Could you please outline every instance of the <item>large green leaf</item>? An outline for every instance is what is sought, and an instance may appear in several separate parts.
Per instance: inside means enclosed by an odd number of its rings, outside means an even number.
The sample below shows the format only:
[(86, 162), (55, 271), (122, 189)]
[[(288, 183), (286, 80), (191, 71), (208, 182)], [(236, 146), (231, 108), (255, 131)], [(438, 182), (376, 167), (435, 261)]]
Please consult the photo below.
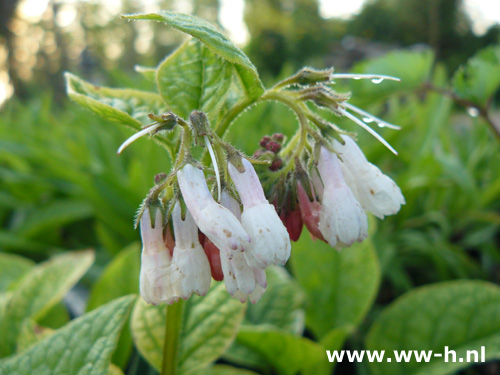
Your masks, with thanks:
[[(272, 326), (289, 333), (302, 334), (304, 327), (305, 310), (303, 309), (305, 301), (305, 297), (303, 292), (300, 287), (284, 268), (280, 267), (270, 267), (266, 270), (268, 286), (265, 293), (259, 302), (255, 304), (249, 304), (246, 313), (244, 323), (246, 325), (261, 325)], [(234, 342), (225, 354), (224, 357), (233, 362), (241, 365), (260, 368), (267, 363), (265, 362), (260, 354), (238, 342)]]
[[(205, 367), (222, 355), (232, 342), (243, 319), (246, 306), (230, 296), (226, 291), (223, 283), (218, 283), (213, 285), (205, 297), (194, 296), (185, 304), (184, 323), (180, 339), (179, 368), (180, 374), (186, 374), (193, 373), (200, 369)], [(166, 305), (153, 306), (147, 304), (144, 300), (139, 299), (134, 309), (132, 320), (132, 333), (136, 346), (141, 353), (155, 368), (160, 369), (162, 362), (163, 345), (165, 337), (165, 329)]]
[(272, 325), (285, 331), (292, 333), (301, 334), (304, 328), (304, 317), (305, 313), (303, 309), (305, 302), (305, 297), (303, 292), (298, 284), (288, 273), (284, 268), (276, 266), (277, 267), (269, 267), (266, 271), (268, 285), (265, 293), (257, 304), (249, 304), (246, 314), (244, 323), (247, 324), (257, 325), (261, 324)]
[(9, 288), (34, 266), (34, 262), (26, 258), (19, 256), (11, 254), (4, 253), (0, 253), (0, 293), (7, 291)]
[(75, 320), (63, 328), (18, 355), (0, 362), (0, 375), (61, 375), (65, 374), (78, 375), (108, 375), (111, 355), (116, 345), (119, 333), (124, 323), (135, 297), (127, 296), (112, 302)]
[(92, 310), (116, 298), (129, 294), (138, 293), (139, 289), (140, 257), (140, 244), (134, 243), (120, 252), (106, 267), (99, 278), (92, 287), (87, 305), (87, 311)]
[[(140, 248), (138, 243), (132, 245), (120, 252), (106, 268), (92, 288), (87, 305), (87, 310), (90, 311), (116, 298), (133, 293), (138, 293), (139, 289), (140, 259)], [(122, 330), (116, 350), (113, 356), (113, 362), (121, 367), (126, 366), (132, 350), (132, 339), (129, 325)]]
[[(476, 350), (479, 354), (481, 346), (485, 346), (486, 360), (500, 358), (500, 287), (481, 281), (452, 281), (419, 288), (405, 294), (382, 312), (373, 323), (366, 340), (366, 347), (370, 350), (386, 350), (386, 358), (391, 357), (391, 362), (386, 361), (369, 363), (374, 375), (383, 374), (398, 374), (413, 375), (438, 374), (442, 375), (454, 373), (459, 369), (471, 365), (466, 362), (467, 350)], [(405, 350), (410, 351), (431, 350), (435, 353), (443, 353), (443, 357), (431, 358), (430, 362), (402, 361), (397, 363), (394, 359), (394, 350)], [(444, 357), (445, 345), (456, 352), (457, 362), (452, 361), (452, 356), (447, 363)], [(458, 359), (463, 357), (463, 363)]]
[(281, 375), (293, 375), (299, 373), (305, 375), (328, 375), (330, 372), (331, 364), (327, 361), (324, 348), (320, 345), (306, 338), (298, 336), (269, 327), (260, 326), (262, 327), (242, 327), (237, 337), (237, 342), (253, 349), (269, 362), (277, 371)]
[(2, 332), (2, 340), (0, 340), (0, 356), (7, 356), (15, 352), (18, 333), (25, 319), (37, 319), (43, 317), (53, 306), (57, 304), (68, 291), (83, 275), (93, 262), (94, 254), (91, 250), (61, 254), (33, 268), (17, 285), (16, 289), (8, 296), (4, 308), (0, 310), (0, 332)]
[(186, 119), (193, 110), (200, 110), (206, 113), (209, 119), (216, 119), (227, 94), (231, 83), (233, 69), (231, 64), (214, 53), (197, 39), (191, 39), (170, 55), (159, 65), (156, 78), (160, 94), (171, 111)]
[(343, 249), (340, 254), (328, 245), (320, 241), (313, 242), (308, 235), (304, 235), (294, 246), (292, 260), (293, 269), (299, 283), (305, 291), (307, 299), (306, 314), (306, 324), (317, 337), (322, 337), (334, 328), (359, 324), (371, 306), (378, 290), (380, 278), (380, 270), (376, 253), (370, 241), (366, 240), (362, 243)]
[(125, 15), (124, 18), (134, 20), (153, 20), (163, 22), (172, 27), (178, 30), (191, 35), (202, 42), (216, 54), (236, 65), (236, 70), (241, 79), (244, 88), (249, 98), (255, 99), (263, 94), (264, 88), (257, 71), (255, 67), (244, 52), (233, 44), (231, 41), (211, 24), (201, 19), (194, 16), (167, 11), (161, 11), (157, 13)]
[(124, 124), (136, 130), (140, 129), (144, 122), (148, 121), (148, 113), (160, 113), (166, 110), (160, 96), (155, 93), (131, 89), (119, 89), (97, 86), (85, 81), (74, 75), (66, 72), (65, 76), (68, 94), (74, 101), (104, 118), (108, 120)]
[(486, 104), (491, 97), (500, 89), (500, 45), (495, 45), (487, 48), (480, 51), (465, 64), (456, 71), (452, 80), (454, 89), (459, 96), (464, 99), (469, 100), (477, 104), (482, 105)]

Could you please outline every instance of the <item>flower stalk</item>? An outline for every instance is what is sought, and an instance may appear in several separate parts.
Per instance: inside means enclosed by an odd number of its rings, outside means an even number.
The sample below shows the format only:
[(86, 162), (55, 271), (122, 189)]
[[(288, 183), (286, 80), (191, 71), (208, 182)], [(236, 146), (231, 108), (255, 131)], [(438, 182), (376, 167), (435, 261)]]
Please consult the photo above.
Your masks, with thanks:
[(166, 324), (165, 337), (163, 349), (162, 370), (162, 375), (178, 375), (178, 363), (180, 347), (180, 340), (183, 323), (184, 302), (182, 299), (166, 308)]

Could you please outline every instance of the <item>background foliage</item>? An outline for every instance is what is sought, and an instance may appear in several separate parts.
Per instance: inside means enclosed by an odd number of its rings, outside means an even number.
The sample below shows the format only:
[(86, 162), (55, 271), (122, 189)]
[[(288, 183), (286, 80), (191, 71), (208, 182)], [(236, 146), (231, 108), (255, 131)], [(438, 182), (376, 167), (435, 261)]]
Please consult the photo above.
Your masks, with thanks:
[[(457, 32), (458, 19), (463, 16), (455, 1), (435, 2), (456, 10), (439, 21), (440, 38), (428, 35), (416, 41), (405, 33), (384, 33), (384, 39), (375, 30), (401, 30), (387, 22), (403, 22), (397, 15), (412, 10), (411, 2), (376, 1), (368, 4), (358, 17), (349, 22), (321, 20), (315, 2), (257, 1), (247, 5), (246, 20), (253, 37), (246, 50), (266, 82), (274, 82), (305, 63), (315, 62), (320, 69), (331, 45), (322, 38), (336, 33), (371, 37), (403, 46), (426, 41), (430, 47), (423, 50), (399, 49), (380, 57), (362, 60), (349, 67), (352, 72), (390, 74), (402, 78), (402, 83), (339, 82), (335, 89), (353, 92), (352, 103), (403, 127), (399, 132), (382, 129), (383, 136), (400, 152), (396, 158), (366, 134), (359, 133), (359, 142), (368, 158), (397, 181), (408, 201), (399, 214), (381, 221), (372, 218), (370, 239), (339, 254), (324, 243), (312, 241), (306, 232), (294, 246), (288, 267), (268, 271), (269, 287), (264, 297), (257, 305), (243, 305), (229, 297), (222, 284), (214, 284), (207, 298), (192, 298), (186, 306), (180, 364), (181, 374), (389, 374), (394, 372), (409, 374), (489, 374), (498, 372), (500, 353), (500, 266), (500, 158), (495, 95), (500, 85), (500, 46), (492, 45), (472, 56), (473, 49), (487, 45), (494, 30), (482, 38)], [(4, 333), (0, 342), (0, 374), (155, 374), (160, 365), (164, 331), (164, 307), (150, 306), (130, 295), (138, 292), (139, 253), (138, 234), (131, 228), (137, 207), (152, 185), (155, 174), (170, 170), (171, 159), (159, 146), (143, 138), (118, 158), (115, 151), (131, 131), (65, 100), (58, 104), (45, 64), (37, 72), (46, 78), (19, 81), (18, 97), (5, 104), (0, 121), (0, 327)], [(141, 90), (155, 90), (146, 73), (130, 73), (130, 61), (153, 66), (180, 40), (179, 33), (172, 33), (169, 47), (158, 42), (161, 24), (152, 23), (154, 42), (160, 46), (149, 56), (108, 60), (98, 47), (101, 33), (111, 34), (114, 26), (131, 31), (118, 19), (92, 29), (82, 18), (94, 52), (103, 62), (79, 73), (88, 81)], [(459, 353), (486, 344), (489, 362), (466, 368), (466, 364), (432, 361), (428, 364), (347, 363), (329, 364), (325, 349), (429, 349), (441, 351), (446, 344)], [(167, 84), (141, 102), (136, 91), (99, 89), (71, 75), (71, 91), (88, 107), (137, 129), (151, 108), (159, 111), (164, 107), (160, 95), (172, 97)], [(251, 155), (262, 136), (279, 130), (290, 137), (296, 127), (294, 115), (278, 103), (262, 103), (238, 117), (226, 138)], [(224, 75), (228, 63), (196, 41), (185, 45), (189, 53), (211, 60)], [(216, 2), (197, 2), (197, 13), (216, 14)], [(161, 64), (159, 68), (176, 66), (175, 54)], [(414, 37), (411, 27), (422, 27), (417, 21), (402, 28)], [(125, 45), (136, 40), (126, 32), (122, 40)], [(354, 130), (352, 124), (336, 119), (342, 127)], [(255, 16), (260, 8), (269, 18)], [(104, 67), (119, 68), (106, 74)], [(58, 69), (55, 82), (63, 78)], [(446, 45), (445, 39), (459, 44)]]

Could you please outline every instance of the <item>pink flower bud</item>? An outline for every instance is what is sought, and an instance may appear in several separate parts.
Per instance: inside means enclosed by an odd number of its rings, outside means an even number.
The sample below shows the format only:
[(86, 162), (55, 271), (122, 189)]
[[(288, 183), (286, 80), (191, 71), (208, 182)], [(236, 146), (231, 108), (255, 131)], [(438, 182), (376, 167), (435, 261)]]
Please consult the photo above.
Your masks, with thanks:
[(212, 277), (215, 281), (223, 281), (224, 277), (221, 264), (220, 251), (213, 243), (209, 238), (205, 237), (203, 247), (210, 264), (211, 273)]
[(321, 205), (320, 202), (315, 200), (311, 202), (305, 190), (302, 186), (300, 182), (297, 182), (297, 194), (299, 202), (302, 219), (305, 225), (314, 241), (317, 238), (321, 240), (326, 242), (323, 237), (319, 229), (319, 225)]
[(303, 227), (303, 222), (301, 212), (298, 206), (293, 211), (289, 209), (284, 210), (280, 216), (280, 218), (285, 226), (290, 237), (291, 241), (295, 242), (299, 240)]

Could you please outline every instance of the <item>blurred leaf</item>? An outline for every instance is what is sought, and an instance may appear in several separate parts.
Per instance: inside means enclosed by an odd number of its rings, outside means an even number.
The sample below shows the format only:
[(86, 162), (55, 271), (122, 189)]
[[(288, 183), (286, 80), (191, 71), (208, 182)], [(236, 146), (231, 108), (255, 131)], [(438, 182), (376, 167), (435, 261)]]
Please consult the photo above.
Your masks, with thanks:
[(235, 64), (236, 70), (240, 77), (247, 96), (251, 99), (255, 99), (261, 96), (264, 92), (264, 88), (257, 71), (255, 67), (244, 52), (236, 46), (225, 36), (212, 25), (204, 20), (193, 16), (174, 12), (164, 11), (157, 12), (159, 13), (126, 15), (124, 18), (132, 20), (153, 20), (163, 22), (172, 27), (178, 30), (191, 35), (202, 42), (215, 53), (225, 59)]
[(473, 102), (480, 105), (485, 105), (490, 98), (497, 92), (500, 87), (500, 45), (488, 47), (480, 51), (474, 56), (463, 66), (458, 69), (455, 73), (452, 80), (454, 90), (462, 98)]
[(62, 254), (38, 265), (21, 280), (8, 298), (5, 308), (0, 311), (0, 332), (4, 333), (0, 344), (0, 357), (8, 356), (16, 351), (16, 343), (19, 330), (24, 320), (30, 318), (36, 321), (52, 308), (83, 275), (93, 262), (94, 256), (93, 251), (82, 251)]
[[(186, 302), (183, 328), (180, 339), (179, 371), (182, 375), (192, 373), (207, 366), (221, 356), (234, 339), (244, 315), (245, 305), (230, 296), (226, 291), (223, 283), (214, 283), (206, 296), (202, 297), (193, 296)], [(161, 369), (165, 329), (166, 305), (153, 306), (148, 304), (142, 299), (138, 299), (132, 317), (132, 333), (135, 344), (139, 351), (155, 369)]]
[(0, 362), (0, 375), (57, 375), (62, 374), (89, 375), (108, 375), (111, 355), (116, 345), (119, 333), (124, 323), (135, 297), (129, 296), (114, 301), (75, 320), (63, 328), (31, 347), (26, 351), (6, 360)]
[(26, 258), (19, 256), (11, 254), (4, 253), (0, 253), (0, 293), (5, 292), (17, 281), (21, 279), (34, 265), (34, 262)]
[(374, 322), (366, 339), (367, 350), (385, 350), (387, 355), (392, 357), (394, 350), (405, 350), (410, 351), (431, 350), (435, 353), (444, 353), (445, 345), (456, 352), (457, 361), (445, 362), (444, 358), (431, 358), (429, 363), (412, 361), (408, 362), (374, 362), (368, 363), (374, 375), (393, 373), (398, 373), (411, 375), (440, 374), (444, 375), (454, 373), (459, 369), (471, 365), (465, 362), (459, 362), (459, 358), (466, 358), (468, 350), (476, 350), (479, 354), (481, 345), (486, 347), (486, 360), (500, 358), (500, 287), (481, 281), (452, 281), (414, 289), (402, 296), (383, 311)]
[(65, 75), (68, 95), (77, 103), (106, 119), (112, 121), (127, 125), (135, 130), (140, 129), (143, 123), (148, 121), (148, 113), (159, 113), (164, 111), (164, 106), (160, 96), (155, 93), (130, 89), (117, 89), (97, 86), (85, 81), (70, 73), (65, 72)]
[(352, 325), (356, 326), (360, 323), (371, 306), (377, 293), (380, 279), (380, 270), (376, 253), (369, 239), (342, 250), (340, 254), (327, 244), (321, 241), (313, 242), (308, 235), (303, 235), (299, 241), (294, 245), (292, 260), (293, 271), (299, 283), (305, 291), (307, 299), (306, 314), (306, 324), (317, 337), (321, 338), (331, 330), (335, 328)]
[(185, 119), (189, 119), (189, 114), (194, 110), (201, 110), (212, 120), (216, 118), (224, 101), (231, 83), (232, 71), (232, 65), (215, 54), (196, 39), (191, 39), (185, 43), (161, 63), (158, 68), (156, 77), (160, 94), (170, 110)]
[(364, 61), (355, 65), (352, 70), (353, 73), (368, 74), (377, 74), (393, 76), (401, 79), (400, 82), (386, 80), (377, 84), (374, 83), (369, 80), (351, 80), (352, 92), (355, 93), (355, 98), (359, 96), (366, 96), (380, 100), (391, 94), (413, 90), (419, 87), (430, 78), (430, 74), (433, 62), (433, 55), (431, 51), (417, 52), (400, 50), (388, 53), (380, 57)]
[(70, 318), (69, 313), (64, 303), (61, 301), (56, 304), (37, 319), (38, 324), (43, 327), (57, 329), (63, 326), (69, 322)]
[(288, 375), (298, 374), (311, 375), (329, 374), (331, 365), (326, 358), (325, 349), (320, 345), (306, 338), (298, 336), (269, 327), (251, 327), (245, 326), (240, 329), (237, 338), (237, 342), (251, 348), (257, 352), (271, 364), (276, 369), (279, 374)]
[(134, 65), (134, 70), (139, 73), (147, 80), (151, 82), (155, 82), (157, 68), (153, 68), (139, 65)]
[(13, 229), (24, 237), (33, 237), (40, 233), (47, 231), (53, 228), (59, 228), (65, 224), (90, 217), (93, 211), (91, 204), (87, 201), (72, 199), (60, 199), (41, 206), (34, 207), (32, 214), (24, 220), (20, 226)]
[(34, 344), (38, 342), (44, 338), (51, 336), (55, 331), (52, 329), (48, 328), (38, 325), (35, 321), (30, 319), (26, 319), (21, 327), (19, 335), (17, 342), (17, 352), (19, 353), (27, 349)]
[[(90, 311), (116, 298), (129, 294), (138, 293), (139, 289), (139, 282), (140, 266), (139, 262), (140, 256), (140, 249), (138, 244), (133, 244), (119, 253), (106, 267), (97, 281), (92, 287), (87, 306), (87, 311)], [(113, 362), (122, 368), (126, 366), (132, 351), (132, 338), (129, 325), (122, 330), (116, 350), (113, 356)]]
[(90, 311), (116, 298), (129, 294), (138, 293), (139, 289), (140, 257), (140, 244), (134, 243), (120, 252), (105, 268), (97, 281), (93, 284), (87, 304), (87, 311)]

